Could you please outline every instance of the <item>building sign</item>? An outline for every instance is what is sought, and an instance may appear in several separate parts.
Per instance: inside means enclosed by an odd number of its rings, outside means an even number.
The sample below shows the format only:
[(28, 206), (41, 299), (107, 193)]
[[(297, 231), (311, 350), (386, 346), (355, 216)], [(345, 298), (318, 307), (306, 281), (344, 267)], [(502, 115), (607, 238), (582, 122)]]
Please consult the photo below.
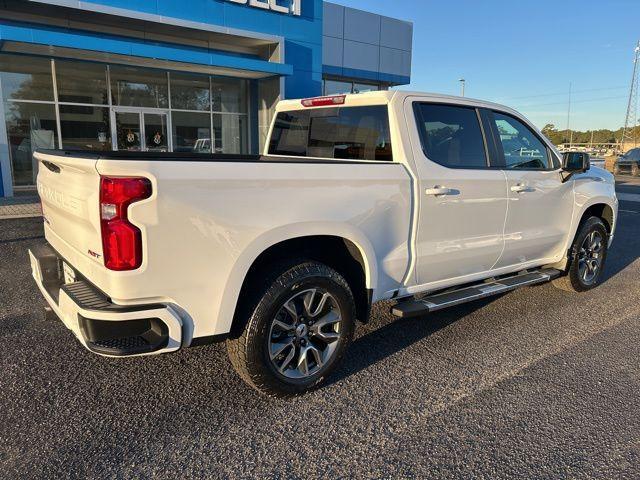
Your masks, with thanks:
[(227, 0), (229, 2), (251, 6), (251, 7), (263, 9), (285, 14), (291, 14), (297, 16), (301, 16), (301, 4), (302, 0)]

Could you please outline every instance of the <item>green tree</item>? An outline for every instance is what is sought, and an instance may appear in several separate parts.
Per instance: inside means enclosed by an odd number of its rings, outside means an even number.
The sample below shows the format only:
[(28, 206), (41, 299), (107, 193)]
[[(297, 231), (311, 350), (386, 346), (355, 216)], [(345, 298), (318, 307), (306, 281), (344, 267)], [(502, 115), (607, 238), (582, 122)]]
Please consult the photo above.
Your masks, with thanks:
[(543, 127), (542, 132), (551, 142), (557, 145), (563, 143), (565, 135), (561, 132), (559, 132), (554, 124), (548, 124)]

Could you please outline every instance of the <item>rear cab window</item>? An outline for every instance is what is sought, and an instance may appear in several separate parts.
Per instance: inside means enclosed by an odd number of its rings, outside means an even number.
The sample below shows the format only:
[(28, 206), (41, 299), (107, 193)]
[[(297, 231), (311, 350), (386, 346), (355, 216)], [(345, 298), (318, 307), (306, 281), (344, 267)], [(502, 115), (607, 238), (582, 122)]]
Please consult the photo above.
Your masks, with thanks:
[(289, 156), (324, 159), (382, 161), (392, 162), (393, 154), (390, 133), (388, 107), (384, 105), (375, 106), (323, 108), (282, 112), (277, 114), (269, 145), (269, 155)]

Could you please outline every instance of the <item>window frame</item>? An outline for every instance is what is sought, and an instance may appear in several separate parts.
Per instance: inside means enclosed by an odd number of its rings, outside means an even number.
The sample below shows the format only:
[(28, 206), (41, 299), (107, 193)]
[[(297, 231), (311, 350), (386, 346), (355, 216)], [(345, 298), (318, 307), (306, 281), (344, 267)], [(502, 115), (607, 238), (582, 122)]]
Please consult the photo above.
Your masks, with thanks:
[[(551, 172), (560, 170), (562, 163), (556, 156), (546, 140), (536, 132), (535, 128), (530, 125), (528, 121), (510, 112), (494, 108), (489, 109), (485, 109), (487, 113), (485, 120), (488, 123), (487, 128), (491, 130), (496, 149), (496, 159), (499, 164), (501, 169), (505, 171), (520, 171), (543, 172)], [(495, 113), (512, 118), (522, 124), (536, 138), (542, 143), (546, 150), (549, 164), (547, 168), (543, 169), (531, 168), (521, 168), (515, 169), (507, 168), (503, 145), (496, 124)]]
[[(475, 105), (470, 105), (448, 102), (417, 100), (413, 102), (414, 117), (420, 139), (421, 149), (426, 159), (444, 168), (455, 170), (499, 170), (503, 169), (498, 160), (498, 153), (495, 144), (495, 139), (490, 143), (488, 140), (487, 128), (483, 117), (486, 109)], [(425, 122), (421, 106), (428, 105), (444, 106), (471, 110), (475, 111), (482, 137), (485, 154), (486, 166), (452, 166), (441, 163), (431, 158), (427, 151), (426, 133)], [(493, 135), (490, 129), (489, 134)]]

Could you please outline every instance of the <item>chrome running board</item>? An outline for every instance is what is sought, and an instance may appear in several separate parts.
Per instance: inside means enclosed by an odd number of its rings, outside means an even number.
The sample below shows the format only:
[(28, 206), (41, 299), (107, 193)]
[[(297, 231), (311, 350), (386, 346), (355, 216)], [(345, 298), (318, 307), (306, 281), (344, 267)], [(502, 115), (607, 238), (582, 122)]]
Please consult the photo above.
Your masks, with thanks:
[(544, 269), (531, 272), (525, 272), (515, 275), (492, 280), (454, 290), (438, 293), (417, 299), (402, 301), (393, 307), (391, 311), (394, 316), (401, 318), (412, 318), (443, 309), (511, 291), (521, 287), (544, 283), (561, 276), (563, 272), (555, 269)]

